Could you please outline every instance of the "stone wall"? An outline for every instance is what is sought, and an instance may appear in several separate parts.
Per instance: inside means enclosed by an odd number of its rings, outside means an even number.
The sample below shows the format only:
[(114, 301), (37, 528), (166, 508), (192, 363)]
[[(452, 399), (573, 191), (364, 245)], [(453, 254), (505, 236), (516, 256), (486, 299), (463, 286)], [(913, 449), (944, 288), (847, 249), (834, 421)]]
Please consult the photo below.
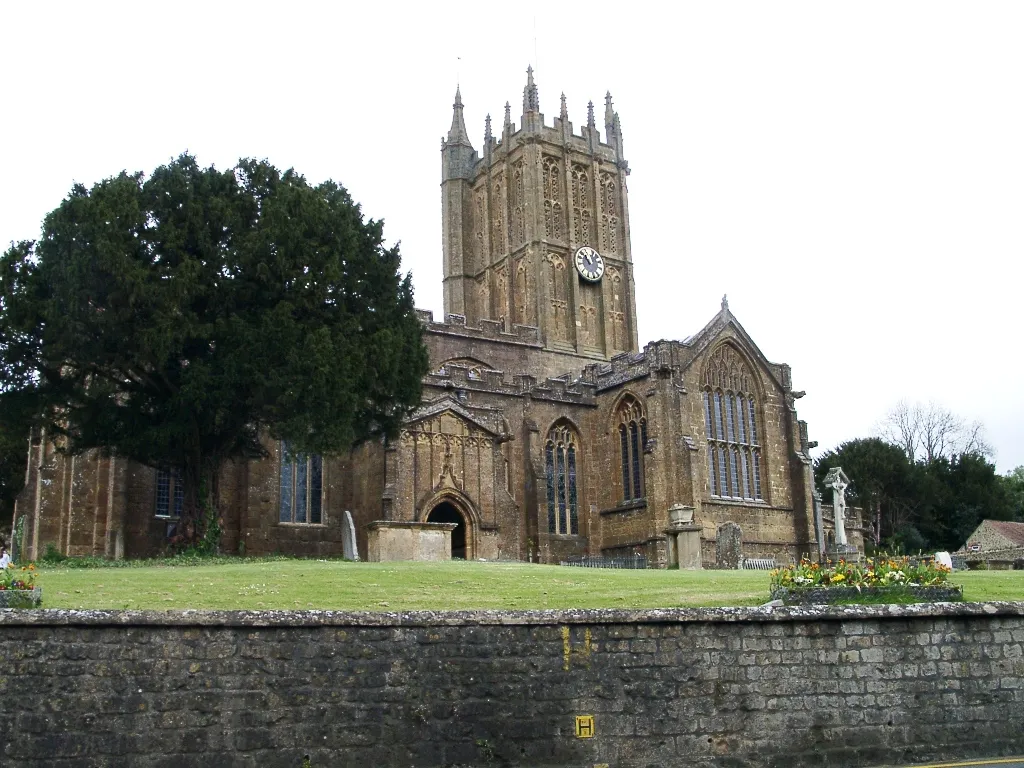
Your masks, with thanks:
[(371, 766), (616, 766), (621, 768), (687, 765), (722, 768), (861, 766), (1024, 752), (1024, 603), (823, 608), (364, 614), (325, 612), (184, 612), (0, 611), (0, 640), (6, 652), (0, 683), (0, 764), (22, 766), (288, 766)]

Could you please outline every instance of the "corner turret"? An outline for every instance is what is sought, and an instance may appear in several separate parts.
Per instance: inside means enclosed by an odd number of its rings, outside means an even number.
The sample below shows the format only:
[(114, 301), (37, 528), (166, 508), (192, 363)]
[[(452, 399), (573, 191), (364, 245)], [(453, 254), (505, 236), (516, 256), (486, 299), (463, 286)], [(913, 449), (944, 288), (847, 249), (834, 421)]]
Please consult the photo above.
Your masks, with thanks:
[(457, 86), (453, 108), (452, 124), (446, 139), (442, 141), (443, 171), (442, 181), (457, 178), (468, 179), (471, 175), (473, 166), (477, 158), (477, 154), (470, 141), (465, 124), (460, 90)]
[(524, 88), (523, 103), (522, 128), (530, 132), (540, 132), (543, 128), (543, 116), (540, 111), (538, 88), (534, 81), (532, 65), (527, 68), (527, 83)]

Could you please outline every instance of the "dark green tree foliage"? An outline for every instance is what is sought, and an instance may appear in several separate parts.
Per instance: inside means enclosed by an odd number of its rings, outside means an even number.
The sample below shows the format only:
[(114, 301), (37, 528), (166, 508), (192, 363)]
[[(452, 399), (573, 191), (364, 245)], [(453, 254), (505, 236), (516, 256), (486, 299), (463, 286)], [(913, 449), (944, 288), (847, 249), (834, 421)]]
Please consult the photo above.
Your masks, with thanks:
[(28, 429), (9, 426), (0, 419), (0, 527), (7, 527), (12, 523), (14, 503), (16, 497), (23, 487), (26, 468), (28, 441)]
[(815, 461), (815, 482), (825, 504), (830, 501), (832, 491), (823, 487), (824, 477), (832, 467), (841, 466), (852, 483), (847, 492), (851, 504), (864, 510), (866, 524), (871, 526), (871, 537), (877, 546), (909, 522), (915, 506), (914, 495), (914, 467), (900, 448), (879, 438), (865, 438), (845, 442), (836, 449), (825, 453)]
[(1003, 481), (1008, 493), (1014, 521), (1024, 522), (1024, 466), (1019, 466), (1004, 476)]
[(0, 262), (0, 361), (7, 384), (0, 405), (23, 418), (29, 415), (65, 440), (70, 453), (100, 447), (149, 465), (180, 470), (185, 486), (185, 515), (195, 536), (202, 535), (199, 508), (214, 501), (216, 470), (224, 460), (264, 455), (261, 435), (290, 440), (298, 451), (337, 453), (370, 438), (393, 433), (420, 398), (421, 379), (428, 367), (409, 276), (401, 277), (398, 248), (384, 248), (381, 221), (366, 221), (346, 190), (331, 181), (312, 187), (299, 174), (249, 159), (226, 171), (200, 167), (185, 154), (147, 177), (123, 173), (87, 189), (79, 184), (45, 220), (41, 240), (13, 245)]
[(1014, 518), (1015, 508), (1012, 479), (997, 476), (994, 465), (977, 453), (956, 454), (951, 458), (939, 457), (929, 461), (911, 462), (902, 449), (879, 438), (851, 440), (819, 457), (815, 465), (816, 484), (827, 504), (832, 491), (822, 488), (822, 482), (830, 467), (841, 466), (852, 482), (847, 496), (852, 504), (862, 508), (874, 544), (891, 550), (914, 551), (932, 549), (956, 550), (963, 546), (967, 538), (983, 519), (1009, 520)]
[(926, 501), (921, 511), (918, 527), (926, 540), (936, 547), (946, 549), (956, 549), (962, 546), (968, 537), (984, 519), (1009, 520), (1013, 518), (1012, 498), (1005, 480), (996, 474), (995, 467), (980, 455), (967, 453), (955, 456), (951, 459), (940, 458), (920, 466), (925, 475)]

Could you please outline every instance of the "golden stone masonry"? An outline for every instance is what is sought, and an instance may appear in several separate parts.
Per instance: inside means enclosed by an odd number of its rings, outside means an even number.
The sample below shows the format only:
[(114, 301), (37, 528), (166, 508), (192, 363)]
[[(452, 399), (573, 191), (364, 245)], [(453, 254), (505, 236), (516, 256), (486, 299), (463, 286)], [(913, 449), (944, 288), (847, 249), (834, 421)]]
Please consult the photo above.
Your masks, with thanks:
[[(225, 464), (220, 473), (223, 551), (339, 557), (345, 551), (346, 511), (353, 517), (358, 555), (375, 559), (458, 557), (558, 563), (570, 557), (645, 557), (652, 566), (674, 566), (683, 550), (686, 567), (736, 567), (736, 562), (716, 562), (718, 529), (729, 521), (739, 527), (741, 555), (787, 561), (816, 551), (807, 424), (798, 420), (789, 366), (768, 361), (722, 300), (721, 309), (705, 327), (684, 341), (655, 341), (639, 349), (622, 129), (610, 95), (606, 96), (603, 133), (596, 127), (593, 103), (578, 133), (568, 117), (564, 95), (559, 116), (546, 125), (530, 69), (518, 128), (506, 103), (500, 134), (493, 133), (489, 116), (480, 153), (469, 140), (458, 90), (450, 130), (441, 147), (445, 321), (421, 313), (433, 371), (424, 379), (423, 401), (394, 440), (365, 445), (340, 457), (296, 456), (268, 440), (269, 459)], [(67, 555), (137, 557), (158, 554), (175, 528), (182, 497), (174, 475), (95, 452), (65, 458), (39, 439), (30, 448), (27, 483), (15, 513), (25, 517), (27, 557), (39, 557), (50, 543)], [(669, 508), (688, 510), (685, 526), (670, 518)], [(689, 544), (675, 543), (681, 531), (693, 532)]]

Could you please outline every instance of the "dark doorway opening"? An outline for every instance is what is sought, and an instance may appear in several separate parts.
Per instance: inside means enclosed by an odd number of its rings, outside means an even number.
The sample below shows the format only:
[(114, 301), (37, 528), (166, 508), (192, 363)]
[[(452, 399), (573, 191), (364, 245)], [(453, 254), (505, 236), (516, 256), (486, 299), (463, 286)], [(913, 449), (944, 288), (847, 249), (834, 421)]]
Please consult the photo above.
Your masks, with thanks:
[(438, 523), (456, 523), (457, 527), (451, 533), (452, 559), (466, 559), (466, 530), (464, 518), (457, 508), (449, 502), (442, 502), (431, 511), (427, 518), (427, 522)]

